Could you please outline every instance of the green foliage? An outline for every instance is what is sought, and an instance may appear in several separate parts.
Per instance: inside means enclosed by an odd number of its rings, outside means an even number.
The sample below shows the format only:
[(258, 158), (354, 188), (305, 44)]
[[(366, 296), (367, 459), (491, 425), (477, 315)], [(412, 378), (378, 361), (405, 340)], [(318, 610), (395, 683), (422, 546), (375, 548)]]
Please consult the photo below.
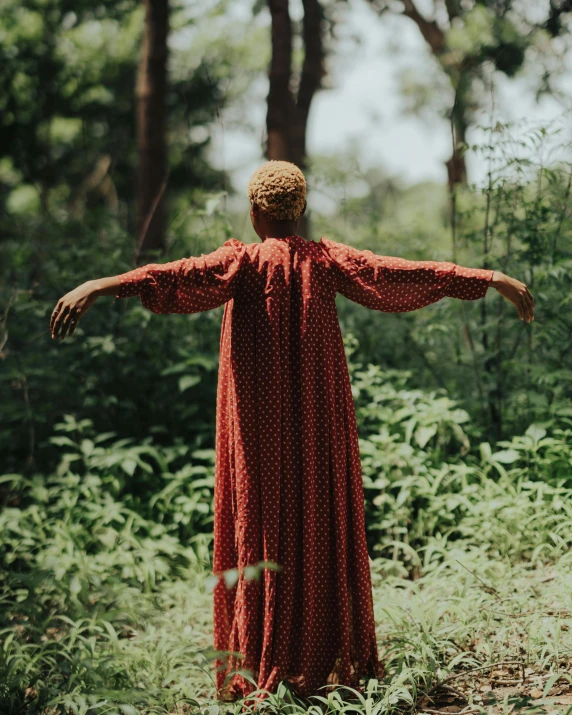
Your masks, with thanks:
[[(213, 693), (212, 652), (209, 633), (211, 577), (206, 578), (211, 546), (213, 450), (123, 438), (112, 432), (97, 433), (91, 420), (67, 415), (48, 440), (60, 457), (52, 474), (5, 474), (0, 481), (5, 506), (0, 514), (1, 670), (4, 684), (0, 704), (7, 715), (22, 711), (42, 713), (51, 706), (60, 712), (170, 712), (175, 704), (226, 710), (209, 700)], [(389, 673), (383, 682), (369, 681), (360, 694), (343, 687), (305, 703), (293, 695), (286, 683), (266, 700), (265, 710), (272, 714), (289, 702), (294, 712), (321, 705), (329, 712), (338, 712), (354, 697), (357, 712), (396, 713), (447, 674), (513, 655), (515, 646), (502, 638), (503, 624), (486, 610), (496, 608), (494, 590), (480, 591), (481, 582), (495, 583), (495, 590), (508, 588), (506, 570), (525, 580), (529, 569), (555, 568), (566, 579), (572, 535), (572, 486), (569, 474), (572, 426), (565, 416), (558, 423), (532, 424), (524, 434), (494, 445), (481, 441), (469, 415), (442, 391), (429, 393), (409, 387), (409, 373), (356, 363), (357, 341), (349, 335), (346, 342), (359, 423), (369, 539), (375, 556), (373, 573), (383, 658)], [(512, 589), (500, 611), (508, 621), (520, 609), (519, 638), (529, 638), (529, 658), (556, 673), (572, 647), (567, 640), (549, 647), (551, 628), (541, 617), (527, 616), (526, 590)], [(236, 582), (237, 574), (224, 575), (229, 588)], [(249, 577), (272, 564), (260, 564)], [(236, 713), (240, 704), (225, 706)], [(475, 608), (484, 615), (474, 620)]]
[[(18, 713), (26, 704), (33, 712), (42, 712), (48, 703), (57, 703), (73, 712), (97, 711), (111, 697), (121, 712), (134, 712), (132, 703), (171, 699), (158, 682), (154, 688), (139, 689), (144, 670), (151, 668), (157, 678), (161, 672), (158, 650), (145, 658), (143, 651), (124, 654), (124, 643), (161, 605), (165, 589), (179, 578), (192, 578), (195, 569), (208, 564), (212, 525), (212, 451), (176, 446), (161, 449), (149, 440), (134, 445), (131, 439), (116, 439), (113, 433), (95, 434), (88, 418), (78, 422), (69, 415), (49, 441), (60, 449), (60, 461), (52, 476), (5, 474), (0, 480), (5, 505), (0, 514), (0, 590), (3, 602), (0, 618), (3, 645), (0, 655), (0, 669), (4, 689), (0, 694), (1, 712)], [(187, 664), (194, 651), (176, 646), (169, 661)], [(179, 681), (178, 692), (185, 691), (184, 677), (171, 673)], [(169, 497), (173, 482), (180, 488), (175, 500)], [(172, 471), (176, 464), (184, 464), (180, 470)], [(168, 679), (166, 670), (159, 680)]]
[(405, 369), (411, 374), (411, 385), (422, 390), (445, 389), (475, 420), (483, 438), (493, 442), (524, 432), (530, 424), (565, 415), (570, 408), (572, 368), (570, 346), (571, 327), (566, 310), (571, 292), (572, 225), (570, 207), (571, 166), (558, 158), (567, 156), (568, 145), (561, 140), (563, 118), (547, 128), (524, 122), (520, 126), (500, 125), (485, 128), (482, 142), (466, 149), (490, 170), (485, 185), (457, 191), (448, 200), (444, 188), (426, 184), (406, 188), (377, 171), (366, 171), (345, 156), (331, 157), (317, 167), (316, 189), (341, 207), (333, 214), (314, 218), (317, 233), (386, 256), (396, 255), (412, 260), (452, 261), (463, 266), (496, 269), (527, 284), (535, 299), (535, 321), (529, 324), (519, 321), (515, 307), (492, 289), (479, 302), (444, 299), (419, 311), (396, 315), (364, 310), (343, 298), (337, 300), (343, 331), (359, 337), (359, 361), (381, 366), (384, 370)]
[[(7, 473), (1, 479), (0, 547), (3, 708), (8, 713), (59, 708), (61, 712), (171, 712), (177, 702), (212, 713), (224, 706), (208, 701), (213, 692), (207, 591), (212, 529), (214, 419), (219, 311), (193, 315), (152, 316), (136, 300), (96, 304), (71, 340), (60, 344), (49, 339), (48, 319), (58, 296), (82, 280), (128, 269), (125, 235), (115, 219), (93, 215), (93, 222), (59, 224), (22, 217), (13, 238), (4, 242), (6, 339), (0, 369), (1, 400), (9, 429), (1, 435)], [(568, 290), (568, 185), (559, 169), (526, 174), (524, 162), (512, 162), (517, 177), (491, 171), (491, 183), (481, 194), (458, 196), (457, 248), (475, 254), (486, 233), (486, 261), (518, 276), (518, 266), (532, 266), (537, 322), (525, 327), (508, 318), (498, 333), (497, 317), (479, 306), (445, 301), (407, 316), (375, 315), (347, 302), (341, 310), (360, 436), (370, 553), (375, 557), (376, 601), (388, 676), (382, 683), (370, 681), (361, 694), (338, 690), (313, 703), (300, 704), (285, 685), (267, 701), (267, 712), (311, 707), (340, 712), (353, 695), (357, 712), (396, 713), (445, 675), (519, 652), (502, 637), (508, 626), (487, 616), (471, 621), (471, 609), (494, 608), (475, 588), (480, 579), (502, 589), (508, 571), (525, 580), (525, 569), (555, 568), (565, 583), (572, 537), (571, 430), (566, 352), (555, 346)], [(182, 211), (172, 257), (211, 251), (231, 228), (221, 209), (222, 193)], [(521, 618), (518, 639), (528, 638), (530, 659), (557, 675), (570, 644), (555, 640), (545, 621)], [(500, 335), (501, 346), (531, 328), (545, 331), (523, 366), (503, 357), (498, 373), (487, 367), (492, 335)], [(510, 434), (495, 440), (474, 396), (492, 400), (495, 380), (502, 382)], [(399, 245), (398, 217), (390, 206), (376, 221), (379, 239)], [(364, 248), (373, 223), (360, 225), (360, 198), (348, 203), (348, 218)], [(422, 259), (434, 229), (429, 226), (409, 243)], [(415, 606), (403, 611), (404, 590)], [(231, 586), (239, 575), (229, 571), (224, 580)], [(191, 243), (185, 232), (191, 224), (197, 230)], [(387, 321), (385, 331), (372, 329), (380, 319)], [(374, 175), (365, 184), (382, 191)], [(272, 564), (253, 566), (254, 577)], [(540, 327), (542, 309), (552, 318)], [(516, 597), (512, 609), (527, 610)], [(28, 229), (28, 241), (17, 240)]]
[[(0, 434), (0, 449), (4, 457), (4, 469), (51, 471), (60, 455), (48, 438), (64, 414), (73, 414), (78, 422), (90, 418), (97, 432), (115, 431), (120, 437), (140, 439), (150, 434), (164, 445), (181, 442), (194, 448), (212, 447), (213, 439), (221, 310), (191, 315), (156, 316), (143, 308), (137, 298), (127, 301), (102, 299), (88, 312), (72, 338), (63, 342), (50, 339), (49, 318), (59, 297), (87, 279), (129, 271), (126, 237), (114, 220), (93, 216), (93, 223), (64, 225), (28, 220), (18, 226), (18, 234), (29, 231), (26, 242), (16, 237), (1, 244), (0, 298), (5, 314), (0, 343), (4, 345), (0, 362), (0, 397), (4, 430)], [(180, 239), (174, 256), (213, 251), (212, 232), (220, 236), (221, 222), (215, 209), (190, 244)], [(204, 221), (199, 208), (188, 209), (186, 220)]]
[[(134, 0), (71, 3), (66, 0), (33, 0), (22, 7), (20, 2), (6, 1), (0, 22), (0, 85), (2, 92), (0, 119), (0, 207), (14, 216), (34, 213), (46, 217), (77, 220), (100, 207), (121, 219), (124, 228), (132, 229), (133, 177), (137, 164), (135, 121), (135, 84), (143, 30), (144, 8)], [(220, 2), (207, 6), (171, 7), (170, 69), (168, 94), (169, 168), (168, 206), (174, 212), (196, 192), (221, 189), (227, 181), (224, 172), (214, 169), (207, 159), (211, 125), (228, 101), (251, 83), (248, 74), (232, 92), (228, 91), (229, 78), (234, 75), (234, 62), (248, 59), (248, 39), (237, 39), (227, 29), (206, 41), (188, 43), (190, 28), (198, 22), (215, 27)]]
[[(389, 569), (403, 575), (420, 573), (435, 558), (442, 559), (447, 549), (456, 542), (481, 549), (493, 559), (506, 558), (513, 562), (559, 559), (572, 545), (572, 477), (569, 466), (572, 459), (572, 421), (565, 416), (539, 424), (531, 424), (524, 434), (499, 442), (495, 450), (487, 441), (474, 446), (480, 434), (471, 423), (469, 415), (441, 390), (430, 393), (408, 389), (408, 373), (403, 371), (384, 371), (371, 363), (365, 370), (359, 363), (350, 362), (361, 449), (369, 539), (372, 550), (382, 553)], [(350, 357), (357, 347), (351, 335), (345, 343)]]
[[(210, 592), (217, 579), (209, 573), (212, 544), (216, 383), (221, 309), (198, 315), (154, 316), (136, 301), (97, 301), (72, 338), (61, 343), (49, 339), (49, 317), (58, 298), (82, 281), (131, 269), (133, 178), (136, 161), (133, 97), (144, 8), (131, 0), (93, 4), (63, 0), (6, 1), (0, 23), (0, 381), (2, 475), (0, 485), (0, 714), (111, 715), (248, 712), (249, 705), (214, 703)], [(323, 234), (379, 253), (496, 268), (527, 281), (536, 298), (536, 322), (524, 327), (498, 295), (473, 305), (447, 300), (411, 315), (380, 315), (340, 300), (359, 426), (376, 615), (387, 678), (366, 682), (361, 693), (344, 687), (303, 703), (283, 681), (260, 710), (270, 713), (362, 713), (382, 715), (415, 711), (423, 695), (449, 676), (510, 658), (534, 664), (545, 696), (572, 659), (570, 616), (572, 523), (570, 322), (567, 317), (571, 271), (570, 166), (541, 160), (552, 132), (542, 127), (514, 137), (511, 127), (490, 127), (483, 147), (469, 147), (489, 164), (488, 186), (455, 193), (452, 216), (445, 189), (430, 183), (408, 188), (379, 169), (360, 170), (352, 156), (314, 159), (311, 191), (327, 193), (339, 211), (312, 219)], [(210, 252), (241, 225), (223, 213), (229, 181), (207, 158), (211, 129), (230, 100), (234, 103), (233, 126), (244, 126), (250, 85), (268, 65), (269, 35), (263, 23), (240, 24), (225, 2), (172, 5), (169, 70), (169, 251), (160, 261)], [(445, 33), (437, 98), (429, 81), (408, 80), (413, 108), (451, 106), (451, 89), (456, 93), (455, 125), (461, 137), (482, 97), (487, 62), (510, 77), (523, 65), (526, 47), (539, 39), (515, 20), (506, 3), (451, 4), (460, 16)], [(256, 578), (273, 563), (253, 564), (244, 577)], [(230, 569), (223, 579), (232, 588), (240, 574)]]
[[(37, 605), (38, 592), (47, 587), (52, 602), (63, 606), (71, 591), (74, 603), (88, 598), (92, 592), (122, 581), (126, 587), (140, 587), (150, 592), (159, 581), (176, 572), (177, 566), (206, 555), (204, 548), (211, 536), (206, 533), (212, 516), (210, 494), (204, 491), (205, 484), (212, 486), (212, 454), (203, 450), (194, 453), (195, 467), (189, 465), (190, 449), (176, 446), (160, 449), (149, 441), (135, 445), (129, 439), (113, 440), (113, 433), (94, 435), (90, 421), (85, 419), (78, 423), (70, 416), (55, 428), (60, 433), (49, 440), (60, 448), (61, 459), (53, 475), (5, 475), (2, 479), (5, 507), (0, 515), (3, 559), (13, 578), (23, 575), (20, 604), (29, 599)], [(169, 485), (182, 474), (169, 470), (183, 459), (190, 478), (175, 505), (167, 497)], [(196, 482), (191, 478), (196, 472), (207, 477)], [(37, 580), (26, 587), (31, 571)], [(57, 597), (61, 586), (61, 600)], [(163, 483), (166, 487), (156, 490)]]

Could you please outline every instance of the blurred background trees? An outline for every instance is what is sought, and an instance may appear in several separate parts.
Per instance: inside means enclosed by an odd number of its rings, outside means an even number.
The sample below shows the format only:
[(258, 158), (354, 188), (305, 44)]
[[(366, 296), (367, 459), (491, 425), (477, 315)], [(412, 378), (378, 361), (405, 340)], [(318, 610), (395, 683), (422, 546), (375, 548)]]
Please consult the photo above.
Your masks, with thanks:
[[(408, 184), (377, 166), (365, 167), (356, 150), (309, 155), (307, 140), (313, 102), (334, 86), (333, 62), (341, 44), (341, 29), (358, 6), (345, 2), (268, 0), (232, 13), (228, 3), (131, 2), (70, 5), (63, 0), (7, 4), (2, 21), (0, 179), (3, 291), (2, 389), (6, 430), (3, 437), (8, 463), (35, 465), (54, 422), (70, 411), (133, 436), (156, 432), (211, 442), (218, 325), (217, 313), (159, 320), (132, 304), (98, 305), (70, 344), (50, 345), (44, 323), (58, 295), (93, 275), (122, 272), (137, 263), (209, 251), (231, 234), (242, 236), (248, 220), (245, 197), (235, 192), (231, 173), (212, 152), (213, 137), (220, 143), (225, 127), (252, 128), (260, 137), (260, 156), (292, 160), (306, 170), (315, 220), (311, 231), (385, 254), (460, 262), (512, 272), (535, 289), (546, 323), (523, 327), (500, 297), (491, 295), (477, 305), (448, 300), (414, 314), (379, 316), (340, 300), (342, 322), (357, 335), (362, 359), (390, 367), (408, 368), (416, 385), (444, 388), (469, 406), (488, 439), (501, 439), (568, 400), (568, 325), (552, 296), (568, 289), (570, 173), (563, 150), (554, 160), (545, 153), (558, 135), (548, 130), (517, 130), (499, 123), (482, 134), (480, 144), (468, 146), (466, 132), (499, 73), (509, 77), (526, 70), (527, 57), (565, 58), (569, 7), (555, 2), (534, 12), (528, 5), (492, 2), (436, 3), (432, 12), (413, 1), (362, 3), (377, 10), (380, 26), (389, 15), (401, 15), (418, 29), (452, 90), (437, 99), (454, 126), (446, 185)], [(161, 413), (176, 379), (184, 386), (183, 420)], [(535, 69), (529, 79), (533, 92), (559, 92), (547, 63), (541, 77)], [(464, 188), (467, 150), (487, 178), (478, 188)], [(261, 103), (258, 126), (249, 110), (256, 95)], [(187, 418), (198, 406), (205, 422), (199, 427)], [(140, 383), (153, 395), (154, 410), (149, 410)], [(407, 102), (414, 95), (402, 84)]]
[[(488, 582), (494, 569), (504, 577), (525, 565), (531, 574), (549, 563), (569, 584), (572, 396), (572, 242), (570, 134), (570, 2), (485, 0), (149, 0), (144, 1), (5, 0), (0, 17), (0, 594), (0, 712), (173, 712), (178, 698), (195, 707), (211, 686), (191, 675), (190, 660), (210, 614), (203, 586), (194, 578), (208, 570), (211, 551), (215, 412), (221, 309), (193, 315), (155, 316), (135, 300), (97, 302), (66, 342), (51, 341), (48, 320), (59, 297), (87, 279), (124, 272), (138, 264), (209, 253), (232, 235), (246, 242), (258, 240), (250, 227), (245, 189), (249, 173), (265, 158), (293, 160), (307, 173), (311, 219), (299, 231), (314, 241), (322, 235), (385, 255), (498, 269), (527, 282), (536, 300), (535, 322), (522, 324), (512, 306), (492, 291), (478, 303), (448, 299), (409, 314), (380, 314), (338, 298), (359, 424), (369, 545), (379, 583), (397, 577), (396, 598), (401, 609), (404, 577), (412, 582), (434, 572), (442, 587), (442, 573), (465, 560)], [(403, 690), (404, 652), (416, 666), (407, 677), (427, 692), (451, 660), (474, 662), (475, 633), (492, 633), (496, 620), (473, 626), (477, 602), (460, 619), (472, 626), (430, 650), (425, 627), (412, 622), (386, 649), (390, 676)], [(548, 625), (534, 633), (539, 659), (557, 668), (566, 649)], [(489, 657), (522, 657), (517, 636), (507, 651)]]
[[(214, 422), (221, 310), (191, 315), (154, 316), (136, 301), (97, 301), (70, 341), (51, 341), (48, 320), (58, 298), (86, 279), (120, 273), (142, 263), (210, 252), (231, 235), (252, 243), (245, 188), (249, 172), (266, 157), (292, 160), (306, 170), (312, 219), (299, 232), (316, 241), (321, 235), (381, 254), (499, 269), (526, 282), (536, 298), (536, 321), (522, 324), (514, 308), (492, 291), (479, 303), (448, 299), (411, 314), (378, 314), (339, 298), (338, 311), (346, 339), (360, 426), (370, 546), (387, 567), (414, 579), (421, 569), (416, 550), (463, 540), (516, 563), (544, 551), (543, 540), (553, 539), (552, 556), (569, 550), (571, 530), (562, 506), (570, 483), (568, 442), (572, 404), (572, 322), (569, 316), (572, 268), (571, 172), (568, 113), (572, 89), (566, 82), (571, 7), (568, 2), (301, 0), (190, 2), (158, 0), (85, 3), (65, 0), (6, 0), (0, 19), (0, 406), (2, 584), (10, 608), (0, 616), (8, 629), (29, 619), (28, 641), (42, 648), (42, 630), (58, 609), (82, 618), (98, 601), (110, 610), (137, 590), (155, 595), (159, 582), (181, 577), (181, 564), (208, 564), (212, 518)], [(375, 53), (396, 67), (392, 93), (359, 57), (355, 28), (381, 40)], [(540, 122), (507, 123), (498, 109), (502, 92), (524, 93), (538, 101)], [(443, 140), (431, 173), (411, 170), (425, 159), (415, 152), (412, 115), (424, 117), (432, 144)], [(334, 135), (326, 150), (316, 148), (344, 112), (363, 120), (355, 137)], [(356, 82), (366, 76), (363, 104), (332, 103), (346, 75)], [(393, 147), (388, 118), (410, 135), (411, 151)], [(380, 157), (379, 141), (394, 151), (396, 172)], [(559, 119), (547, 120), (546, 97), (563, 108)], [(94, 669), (89, 687), (97, 690), (109, 675)], [(60, 665), (47, 658), (58, 693)], [(398, 119), (388, 113), (392, 102), (404, 111)], [(404, 70), (398, 52), (411, 55)]]
[[(446, 161), (449, 189), (468, 180), (463, 148), (467, 141), (467, 128), (474, 122), (475, 112), (482, 105), (496, 71), (513, 78), (523, 65), (527, 49), (535, 44), (537, 32), (548, 31), (553, 39), (570, 30), (562, 17), (572, 9), (566, 0), (556, 0), (544, 9), (540, 3), (514, 3), (513, 1), (479, 0), (468, 2), (449, 0), (434, 3), (429, 15), (424, 12), (425, 5), (415, 0), (392, 2), (384, 0), (371, 0), (373, 7), (382, 15), (387, 12), (399, 13), (416, 24), (436, 63), (451, 85), (454, 97), (453, 102), (443, 108), (451, 126), (452, 156)], [(422, 94), (425, 88), (418, 86), (418, 91)]]

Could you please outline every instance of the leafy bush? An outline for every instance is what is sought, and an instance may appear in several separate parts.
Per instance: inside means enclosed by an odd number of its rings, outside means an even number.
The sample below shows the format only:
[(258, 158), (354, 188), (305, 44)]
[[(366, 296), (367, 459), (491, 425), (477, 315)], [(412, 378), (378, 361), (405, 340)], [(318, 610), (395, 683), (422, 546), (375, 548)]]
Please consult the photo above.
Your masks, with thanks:
[[(114, 433), (95, 434), (92, 421), (67, 416), (49, 442), (60, 450), (60, 460), (54, 474), (6, 474), (0, 478), (5, 503), (0, 515), (0, 590), (2, 594), (0, 668), (0, 709), (3, 713), (40, 712), (49, 702), (93, 707), (107, 695), (125, 706), (117, 712), (136, 712), (129, 703), (149, 699), (135, 688), (121, 643), (160, 609), (160, 600), (178, 580), (193, 578), (208, 565), (212, 526), (213, 451), (195, 450), (181, 443), (161, 448), (149, 438), (138, 444), (132, 439), (118, 439)], [(193, 650), (178, 654), (188, 666)], [(159, 686), (152, 698), (163, 697)]]
[[(100, 299), (83, 318), (74, 335), (62, 342), (50, 339), (49, 320), (58, 298), (85, 280), (120, 273), (132, 268), (127, 257), (131, 241), (110, 217), (94, 216), (83, 224), (25, 221), (1, 245), (0, 299), (4, 307), (4, 334), (0, 327), (0, 395), (3, 429), (0, 433), (0, 449), (4, 458), (4, 469), (16, 472), (51, 472), (59, 458), (58, 445), (48, 441), (54, 426), (66, 414), (92, 421), (96, 432), (114, 431), (121, 437), (142, 440), (151, 434), (158, 443), (167, 446), (178, 437), (195, 448), (213, 447), (221, 309), (200, 314), (157, 316), (144, 308), (136, 297), (128, 300)], [(193, 252), (208, 252), (214, 248), (210, 225), (188, 246), (173, 245), (174, 258)]]
[[(98, 434), (92, 421), (67, 415), (48, 442), (60, 452), (53, 474), (6, 474), (0, 479), (5, 505), (0, 515), (0, 590), (3, 600), (0, 622), (3, 643), (0, 660), (4, 689), (0, 696), (2, 713), (42, 712), (54, 706), (65, 712), (107, 711), (130, 714), (151, 707), (169, 712), (175, 702), (198, 705), (206, 688), (200, 686), (200, 668), (209, 670), (212, 653), (208, 624), (210, 617), (206, 574), (210, 560), (214, 453), (209, 449), (196, 449), (177, 439), (165, 447), (149, 437), (139, 441), (108, 432)], [(493, 447), (482, 441), (468, 414), (442, 391), (428, 393), (409, 388), (407, 371), (386, 371), (354, 361), (355, 339), (346, 340), (360, 431), (368, 531), (374, 562), (374, 580), (409, 577), (428, 586), (457, 559), (482, 571), (484, 561), (513, 569), (566, 561), (572, 542), (572, 486), (566, 469), (570, 461), (570, 421), (565, 415), (558, 424), (532, 425), (526, 433)], [(385, 654), (391, 670), (388, 683), (374, 687), (369, 696), (389, 713), (409, 694), (412, 682), (431, 682), (436, 672), (435, 658), (448, 662), (449, 641), (435, 636), (432, 653), (419, 644), (404, 622), (387, 636), (402, 644)], [(384, 596), (387, 609), (397, 593)], [(447, 614), (438, 609), (435, 624)], [(184, 646), (176, 639), (185, 632)]]
[(541, 422), (570, 407), (572, 365), (570, 352), (572, 327), (567, 308), (571, 296), (572, 254), (571, 169), (568, 144), (558, 137), (569, 118), (564, 116), (552, 126), (537, 126), (525, 121), (516, 126), (499, 124), (481, 128), (482, 141), (466, 150), (487, 171), (485, 184), (456, 190), (450, 197), (442, 185), (423, 184), (407, 188), (375, 171), (357, 167), (355, 157), (337, 157), (339, 166), (329, 166), (327, 161), (316, 162), (320, 189), (323, 183), (339, 208), (333, 216), (318, 217), (316, 232), (381, 255), (394, 255), (413, 260), (452, 261), (461, 265), (496, 269), (527, 283), (535, 299), (535, 319), (530, 325), (519, 321), (517, 310), (493, 289), (480, 301), (464, 301), (448, 298), (414, 312), (395, 315), (366, 310), (341, 297), (337, 307), (345, 330), (359, 337), (359, 360), (385, 368), (411, 371), (411, 386), (423, 390), (446, 389), (483, 429), (483, 437), (492, 443), (524, 432), (530, 424)]
[[(467, 415), (442, 389), (429, 393), (408, 389), (409, 374), (405, 371), (385, 371), (374, 365), (363, 366), (350, 360), (353, 390), (359, 426), (370, 549), (382, 554), (386, 567), (397, 573), (416, 576), (433, 558), (442, 559), (453, 542), (462, 540), (466, 547), (481, 547), (493, 558), (507, 559), (512, 563), (529, 560), (532, 564), (558, 559), (572, 546), (572, 422), (566, 412), (542, 424), (531, 424), (524, 434), (499, 442), (495, 452), (487, 441), (474, 445), (480, 434)], [(355, 339), (350, 335), (345, 343), (350, 358), (356, 348)]]

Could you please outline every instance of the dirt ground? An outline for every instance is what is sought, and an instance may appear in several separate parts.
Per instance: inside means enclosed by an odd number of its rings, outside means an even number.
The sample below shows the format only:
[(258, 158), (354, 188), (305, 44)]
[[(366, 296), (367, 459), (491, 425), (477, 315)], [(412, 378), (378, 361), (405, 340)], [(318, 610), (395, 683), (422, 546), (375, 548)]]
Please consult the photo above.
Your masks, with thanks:
[(527, 712), (550, 715), (572, 712), (572, 675), (550, 676), (516, 663), (508, 663), (504, 665), (498, 665), (488, 671), (476, 671), (471, 674), (461, 674), (448, 678), (437, 688), (419, 699), (417, 711), (421, 713), (454, 713), (464, 715), (485, 711), (491, 715)]

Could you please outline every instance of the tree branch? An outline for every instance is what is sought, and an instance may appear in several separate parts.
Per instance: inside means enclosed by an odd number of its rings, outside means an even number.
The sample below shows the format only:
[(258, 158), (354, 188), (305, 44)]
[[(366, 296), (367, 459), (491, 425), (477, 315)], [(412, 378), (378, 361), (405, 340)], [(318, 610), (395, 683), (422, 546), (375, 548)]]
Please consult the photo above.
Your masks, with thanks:
[(303, 34), (305, 53), (299, 88), (297, 100), (297, 106), (303, 117), (307, 120), (311, 102), (315, 92), (319, 89), (324, 72), (323, 62), (324, 58), (322, 20), (323, 22), (323, 10), (318, 0), (303, 0), (304, 13), (303, 24)]
[(428, 20), (421, 14), (412, 0), (402, 0), (404, 9), (403, 14), (413, 20), (417, 25), (422, 35), (435, 55), (439, 55), (444, 50), (445, 44), (445, 38), (444, 33), (439, 27), (435, 21)]

